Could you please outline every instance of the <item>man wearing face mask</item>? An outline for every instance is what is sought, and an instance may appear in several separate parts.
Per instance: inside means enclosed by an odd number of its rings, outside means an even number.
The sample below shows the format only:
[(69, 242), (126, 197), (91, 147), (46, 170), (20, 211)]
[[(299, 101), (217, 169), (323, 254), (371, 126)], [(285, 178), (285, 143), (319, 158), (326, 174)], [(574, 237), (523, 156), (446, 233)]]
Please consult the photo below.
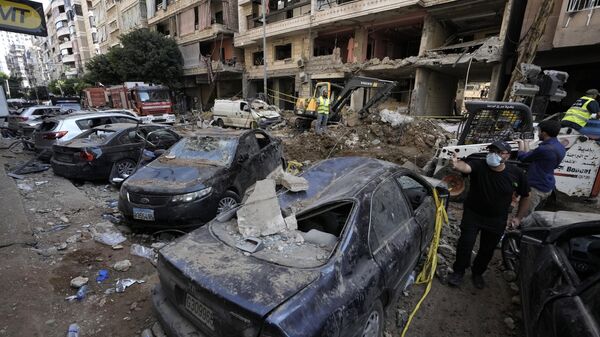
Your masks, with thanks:
[[(473, 283), (476, 288), (481, 289), (486, 286), (482, 275), (486, 270), (489, 263), (506, 227), (511, 203), (514, 191), (521, 197), (516, 217), (511, 220), (512, 226), (518, 226), (528, 210), (529, 186), (525, 173), (518, 167), (505, 163), (510, 158), (511, 148), (507, 142), (497, 141), (488, 146), (488, 153), (485, 161), (477, 160), (461, 161), (454, 155), (452, 162), (453, 168), (462, 173), (470, 175), (470, 188), (465, 202), (461, 226), (461, 234), (457, 243), (456, 258), (453, 268), (453, 273), (449, 274), (447, 279), (448, 285), (459, 286), (462, 282), (466, 269), (471, 266), (472, 278)], [(478, 233), (480, 237), (480, 243), (477, 255), (471, 265), (471, 255)]]

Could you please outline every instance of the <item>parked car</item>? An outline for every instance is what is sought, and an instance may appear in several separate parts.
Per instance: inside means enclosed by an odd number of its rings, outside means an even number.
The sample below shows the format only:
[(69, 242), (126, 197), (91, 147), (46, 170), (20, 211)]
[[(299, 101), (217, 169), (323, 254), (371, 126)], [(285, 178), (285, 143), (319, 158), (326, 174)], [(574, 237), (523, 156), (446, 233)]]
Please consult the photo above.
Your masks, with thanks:
[(52, 146), (56, 144), (61, 144), (71, 140), (85, 131), (91, 128), (102, 125), (118, 123), (130, 123), (137, 124), (139, 120), (130, 116), (118, 113), (92, 112), (81, 111), (66, 115), (45, 119), (34, 132), (32, 136), (35, 148), (37, 152), (46, 152), (40, 157), (47, 160), (52, 156)]
[(523, 226), (520, 247), (520, 266), (519, 275), (525, 332), (528, 337), (593, 337), (600, 337), (600, 214), (559, 211), (560, 212), (536, 212)]
[(264, 128), (277, 123), (281, 122), (281, 115), (276, 107), (270, 106), (263, 101), (259, 100), (245, 101), (247, 100), (216, 100), (212, 110), (213, 114), (213, 119), (217, 125), (221, 127), (228, 126), (244, 128)]
[(236, 220), (221, 216), (160, 250), (158, 261), (159, 285), (153, 290), (153, 302), (163, 327), (172, 336), (365, 336), (382, 336), (385, 307), (395, 304), (398, 297), (410, 282), (411, 275), (432, 240), (435, 224), (435, 203), (432, 196), (434, 187), (418, 174), (391, 163), (369, 158), (344, 157), (320, 161), (302, 175), (310, 183), (307, 192), (281, 192), (278, 197), (280, 209), (295, 212), (299, 234), (305, 239), (300, 245), (295, 233), (263, 237), (260, 244), (262, 248), (253, 253), (238, 248), (244, 241), (237, 232)]
[(61, 114), (61, 108), (57, 106), (53, 106), (35, 105), (37, 106), (25, 107), (17, 110), (15, 114), (8, 116), (8, 127), (14, 134), (24, 134), (25, 136), (29, 136), (37, 126), (41, 123), (43, 118), (56, 115)]
[(201, 130), (177, 143), (166, 153), (127, 179), (120, 189), (119, 209), (127, 222), (134, 226), (149, 227), (196, 227), (211, 220), (217, 213), (237, 205), (246, 189), (258, 180), (263, 179), (271, 172), (282, 164), (282, 142), (261, 130), (223, 130), (214, 128)]
[(71, 140), (61, 145), (54, 145), (51, 163), (54, 173), (71, 179), (86, 180), (105, 180), (115, 177), (124, 179), (134, 173), (141, 158), (142, 150), (154, 151), (162, 149), (167, 149), (177, 142), (181, 137), (164, 126), (148, 124), (140, 125), (129, 123), (118, 123), (99, 126), (88, 130)]

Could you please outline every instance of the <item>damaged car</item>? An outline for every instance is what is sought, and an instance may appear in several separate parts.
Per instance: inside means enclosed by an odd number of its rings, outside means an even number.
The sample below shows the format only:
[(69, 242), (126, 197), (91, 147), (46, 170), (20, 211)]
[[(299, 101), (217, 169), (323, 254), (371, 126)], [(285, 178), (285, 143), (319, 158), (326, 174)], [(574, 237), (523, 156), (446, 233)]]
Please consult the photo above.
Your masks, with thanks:
[(160, 154), (160, 150), (168, 149), (181, 138), (178, 134), (168, 129), (163, 125), (151, 125), (145, 124), (141, 125), (129, 123), (116, 123), (95, 127), (88, 130), (71, 140), (60, 145), (54, 145), (51, 163), (54, 173), (57, 175), (76, 180), (111, 180), (115, 178), (125, 179), (135, 172), (142, 157), (144, 151)]
[[(160, 250), (158, 262), (159, 284), (153, 291), (153, 302), (164, 329), (172, 336), (383, 336), (384, 308), (394, 304), (401, 293), (411, 282), (411, 275), (430, 244), (434, 231), (435, 214), (434, 187), (418, 174), (394, 164), (370, 158), (342, 157), (319, 162), (302, 174), (308, 183), (307, 191), (293, 192), (283, 189), (276, 193), (254, 192), (238, 210), (222, 214), (205, 226), (190, 233)], [(274, 198), (286, 228), (274, 233), (266, 225), (273, 207), (253, 208), (258, 202)], [(243, 217), (266, 235), (248, 237), (242, 235), (241, 221)], [(257, 183), (256, 189), (272, 179)]]
[(527, 337), (600, 337), (600, 214), (560, 211), (558, 212), (536, 212), (523, 224), (524, 228), (521, 233), (519, 274), (524, 323)]
[(247, 188), (270, 173), (283, 163), (282, 145), (280, 140), (271, 136), (262, 130), (224, 130), (215, 128), (200, 130), (178, 142), (166, 153), (127, 179), (120, 189), (119, 209), (128, 223), (133, 226), (145, 228), (160, 227), (175, 228), (196, 227), (213, 219), (216, 214), (236, 206)]
[(276, 106), (270, 105), (261, 100), (254, 99), (252, 100), (216, 100), (212, 109), (213, 117), (216, 125), (220, 127), (229, 127), (250, 128), (254, 129), (259, 128), (265, 128), (278, 123), (282, 120), (279, 110)]

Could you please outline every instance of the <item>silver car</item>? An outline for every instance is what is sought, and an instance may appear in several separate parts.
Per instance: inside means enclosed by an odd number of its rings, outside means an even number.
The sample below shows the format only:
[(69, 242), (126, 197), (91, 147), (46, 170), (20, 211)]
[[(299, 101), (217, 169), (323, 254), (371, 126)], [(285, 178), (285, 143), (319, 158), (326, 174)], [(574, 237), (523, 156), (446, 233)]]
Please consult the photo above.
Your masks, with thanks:
[(36, 126), (42, 123), (43, 117), (61, 114), (61, 108), (57, 106), (52, 106), (39, 105), (19, 109), (16, 114), (12, 114), (8, 116), (8, 128), (15, 133), (29, 136)]
[(48, 160), (52, 154), (52, 145), (59, 144), (69, 141), (86, 130), (101, 125), (117, 123), (138, 123), (138, 119), (121, 113), (89, 112), (77, 112), (72, 114), (46, 119), (41, 124), (35, 131), (33, 135), (33, 140), (35, 144), (35, 148), (37, 152), (46, 151), (41, 157)]

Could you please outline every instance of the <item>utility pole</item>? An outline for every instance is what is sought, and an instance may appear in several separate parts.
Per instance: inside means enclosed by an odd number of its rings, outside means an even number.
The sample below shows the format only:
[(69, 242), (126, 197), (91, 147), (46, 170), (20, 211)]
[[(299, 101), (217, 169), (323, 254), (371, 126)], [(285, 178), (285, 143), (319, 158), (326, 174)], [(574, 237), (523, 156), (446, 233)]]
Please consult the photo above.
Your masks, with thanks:
[(264, 70), (263, 87), (265, 95), (265, 98), (268, 102), (267, 80), (267, 56), (266, 33), (266, 1), (268, 0), (262, 0), (262, 14), (263, 36), (263, 60)]

